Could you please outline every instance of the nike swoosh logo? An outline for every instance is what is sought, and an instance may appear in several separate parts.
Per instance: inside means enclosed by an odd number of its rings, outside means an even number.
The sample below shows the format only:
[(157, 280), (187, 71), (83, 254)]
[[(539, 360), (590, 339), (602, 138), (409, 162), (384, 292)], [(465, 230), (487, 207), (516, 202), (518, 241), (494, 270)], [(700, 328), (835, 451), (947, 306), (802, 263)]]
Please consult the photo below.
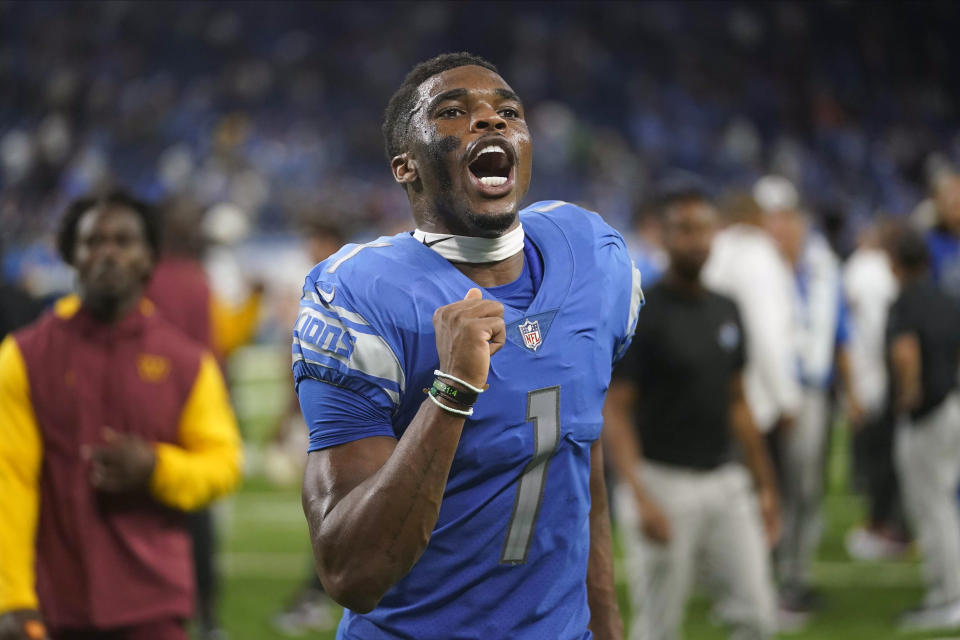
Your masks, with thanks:
[(447, 237), (442, 238), (429, 242), (424, 241), (423, 245), (424, 244), (427, 247), (431, 247), (434, 245), (447, 240), (451, 239), (452, 235)]
[(318, 293), (322, 300), (328, 304), (332, 304), (335, 293), (335, 287), (332, 287), (331, 291), (328, 293), (318, 287), (317, 289)]

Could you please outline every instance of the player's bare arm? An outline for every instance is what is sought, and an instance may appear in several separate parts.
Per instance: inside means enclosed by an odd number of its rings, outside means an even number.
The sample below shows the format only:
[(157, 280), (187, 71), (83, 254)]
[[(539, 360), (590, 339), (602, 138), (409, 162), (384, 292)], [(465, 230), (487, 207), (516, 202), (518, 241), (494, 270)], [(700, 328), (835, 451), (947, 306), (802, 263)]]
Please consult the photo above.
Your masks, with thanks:
[(851, 428), (858, 429), (862, 426), (866, 417), (864, 409), (859, 400), (854, 387), (854, 374), (848, 347), (842, 347), (837, 350), (835, 361), (837, 370), (846, 402), (846, 414), (848, 422)]
[(744, 452), (747, 464), (755, 483), (768, 544), (775, 545), (780, 538), (781, 530), (779, 499), (776, 480), (771, 461), (754, 422), (745, 398), (742, 375), (736, 375), (731, 383), (730, 423), (736, 437)]
[[(464, 416), (448, 412), (427, 398), (399, 442), (387, 437), (367, 438), (309, 454), (303, 486), (303, 507), (308, 521), (317, 572), (327, 592), (340, 604), (358, 612), (370, 612), (390, 587), (407, 574), (424, 551), (437, 520), (446, 483), (464, 424)], [(438, 308), (433, 318), (441, 370), (480, 388), (486, 383), (491, 358), (504, 344), (503, 306), (498, 302), (482, 299), (478, 289), (472, 289), (464, 300)]]
[(905, 333), (896, 337), (890, 345), (890, 355), (896, 386), (895, 406), (900, 411), (908, 411), (914, 409), (922, 403), (921, 356), (920, 342), (915, 333)]
[(633, 408), (638, 400), (639, 394), (635, 383), (624, 379), (614, 379), (611, 383), (604, 406), (604, 440), (618, 478), (622, 482), (627, 483), (633, 492), (644, 533), (650, 540), (661, 543), (667, 543), (671, 536), (670, 523), (663, 511), (649, 495), (644, 488), (638, 472), (642, 459), (642, 445), (633, 428)]
[(591, 448), (590, 492), (591, 496), (590, 523), (590, 546), (587, 577), (587, 596), (591, 615), (589, 627), (597, 640), (617, 640), (623, 638), (623, 626), (618, 606), (614, 578), (611, 526), (603, 467), (603, 449), (601, 440), (596, 440)]

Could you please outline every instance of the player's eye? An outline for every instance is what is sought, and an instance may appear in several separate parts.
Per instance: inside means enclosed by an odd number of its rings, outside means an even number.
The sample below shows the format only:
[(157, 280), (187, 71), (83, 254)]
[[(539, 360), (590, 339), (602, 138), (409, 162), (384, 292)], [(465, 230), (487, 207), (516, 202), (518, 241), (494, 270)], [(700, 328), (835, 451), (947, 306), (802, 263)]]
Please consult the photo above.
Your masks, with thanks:
[(456, 117), (465, 113), (462, 109), (455, 107), (448, 107), (443, 109), (437, 113), (438, 117), (445, 118), (452, 118)]
[(513, 108), (505, 108), (498, 111), (502, 116), (506, 118), (519, 118), (520, 116), (519, 112)]

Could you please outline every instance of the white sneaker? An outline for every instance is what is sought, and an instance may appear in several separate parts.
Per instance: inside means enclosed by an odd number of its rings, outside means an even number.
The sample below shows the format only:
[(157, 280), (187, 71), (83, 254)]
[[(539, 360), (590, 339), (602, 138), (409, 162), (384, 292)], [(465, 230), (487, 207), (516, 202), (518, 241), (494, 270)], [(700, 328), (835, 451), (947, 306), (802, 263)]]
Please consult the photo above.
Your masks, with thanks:
[(905, 612), (900, 617), (898, 625), (898, 631), (905, 632), (943, 630), (960, 628), (960, 600), (949, 604), (930, 607), (923, 607)]
[(323, 592), (312, 590), (307, 590), (299, 596), (298, 600), (293, 606), (277, 615), (272, 620), (272, 625), (278, 632), (288, 636), (300, 636), (310, 632), (320, 632), (332, 630), (336, 625), (336, 620), (331, 611), (331, 601)]
[(874, 532), (864, 527), (857, 527), (850, 530), (845, 538), (845, 547), (849, 556), (857, 560), (868, 561), (886, 560), (900, 558), (908, 552), (910, 546)]

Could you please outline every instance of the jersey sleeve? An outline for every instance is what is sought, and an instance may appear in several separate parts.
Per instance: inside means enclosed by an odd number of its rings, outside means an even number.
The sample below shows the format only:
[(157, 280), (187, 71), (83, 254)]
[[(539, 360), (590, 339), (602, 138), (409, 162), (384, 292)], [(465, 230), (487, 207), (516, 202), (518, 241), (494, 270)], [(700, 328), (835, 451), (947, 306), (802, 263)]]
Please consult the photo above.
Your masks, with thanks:
[(309, 430), (308, 452), (315, 451), (365, 438), (378, 436), (395, 437), (389, 415), (362, 395), (353, 391), (317, 380), (308, 378), (301, 381), (298, 388), (298, 396), (303, 416)]
[(893, 339), (901, 335), (908, 334), (918, 334), (922, 323), (921, 320), (922, 313), (918, 312), (918, 307), (910, 295), (901, 295), (891, 306), (888, 318), (887, 331), (890, 338)]
[(26, 366), (21, 353), (13, 337), (9, 336), (0, 343), (0, 497), (0, 607), (0, 613), (20, 608), (36, 608), (38, 603), (34, 585), (35, 538), (39, 515), (40, 490), (39, 486), (42, 455), (42, 441), (31, 400)]
[(229, 492), (238, 484), (242, 469), (242, 446), (237, 425), (230, 403), (226, 387), (218, 365), (210, 353), (203, 355), (197, 375), (180, 418), (177, 444), (159, 443), (154, 444), (156, 463), (150, 483), (150, 492), (158, 502), (185, 511), (201, 508), (212, 500)]
[(293, 330), (292, 363), (294, 379), (302, 411), (310, 432), (309, 450), (313, 451), (371, 436), (394, 436), (391, 419), (398, 407), (405, 387), (405, 377), (401, 363), (402, 349), (394, 333), (387, 329), (386, 310), (378, 310), (373, 305), (377, 297), (364, 281), (352, 285), (350, 280), (364, 277), (353, 270), (348, 278), (338, 278), (324, 270), (326, 263), (321, 263), (306, 279), (300, 303), (299, 315)]

